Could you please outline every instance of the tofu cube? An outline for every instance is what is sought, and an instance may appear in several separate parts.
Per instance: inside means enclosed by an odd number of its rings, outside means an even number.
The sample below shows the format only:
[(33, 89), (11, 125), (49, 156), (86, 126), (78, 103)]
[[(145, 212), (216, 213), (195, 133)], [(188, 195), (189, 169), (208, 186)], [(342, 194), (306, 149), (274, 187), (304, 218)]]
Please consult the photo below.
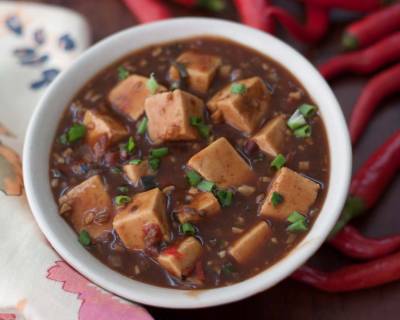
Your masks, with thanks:
[[(320, 185), (312, 180), (301, 175), (283, 166), (276, 174), (270, 186), (267, 196), (260, 209), (260, 215), (265, 217), (274, 218), (282, 220), (286, 220), (289, 215), (294, 211), (297, 211), (303, 214), (307, 214), (310, 208), (316, 200), (320, 186)], [(283, 202), (273, 207), (271, 200), (273, 192), (278, 192), (283, 198)]]
[(201, 244), (196, 238), (192, 237), (188, 237), (178, 244), (163, 250), (157, 259), (161, 266), (170, 273), (175, 276), (181, 278), (181, 277), (189, 275), (193, 269), (197, 261), (200, 257), (202, 253), (203, 249)]
[[(108, 99), (112, 107), (118, 112), (119, 112), (133, 120), (137, 120), (141, 117), (144, 112), (145, 99), (152, 94), (147, 87), (148, 78), (138, 75), (134, 74), (123, 80), (118, 83), (110, 92), (108, 96)], [(159, 86), (156, 93), (166, 91), (166, 88), (160, 85)]]
[[(221, 59), (217, 56), (206, 54), (190, 51), (182, 53), (177, 59), (176, 62), (182, 64), (185, 68), (187, 72), (187, 83), (190, 90), (196, 91), (200, 93), (206, 93), (210, 86), (215, 75), (217, 70), (221, 64)], [(176, 66), (172, 65), (169, 71), (169, 75), (170, 79), (175, 80), (179, 80), (180, 78), (179, 71)]]
[(128, 135), (128, 132), (124, 126), (116, 120), (109, 116), (101, 114), (91, 110), (86, 110), (84, 117), (83, 122), (86, 127), (86, 143), (94, 149), (102, 149), (102, 153), (110, 145), (122, 139)]
[(270, 239), (272, 232), (270, 226), (265, 221), (261, 221), (241, 236), (232, 246), (228, 248), (228, 253), (240, 264), (244, 264), (250, 260), (255, 256), (258, 251), (262, 249), (263, 245)]
[(131, 183), (136, 187), (139, 183), (141, 178), (144, 176), (152, 175), (154, 173), (153, 172), (150, 167), (147, 160), (143, 160), (138, 164), (131, 164), (129, 163), (123, 166), (123, 170), (126, 176)]
[(95, 175), (82, 182), (68, 191), (59, 200), (60, 209), (66, 206), (72, 209), (68, 212), (68, 219), (74, 228), (78, 233), (84, 229), (89, 233), (92, 239), (96, 239), (105, 233), (112, 231), (112, 223), (111, 225), (113, 211), (112, 202), (110, 197), (103, 183), (102, 179), (99, 175)]
[(266, 123), (251, 139), (253, 141), (257, 144), (260, 149), (269, 155), (273, 157), (277, 156), (278, 154), (282, 152), (282, 147), (285, 141), (287, 127), (286, 124), (286, 119), (285, 115), (279, 115), (274, 118)]
[(164, 240), (169, 240), (169, 230), (166, 213), (166, 202), (164, 194), (157, 188), (137, 194), (133, 197), (131, 202), (124, 208), (120, 210), (113, 220), (113, 226), (126, 248), (133, 250), (142, 250), (152, 246)]
[(255, 179), (255, 175), (251, 168), (247, 163), (231, 145), (226, 138), (221, 137), (194, 155), (188, 162), (187, 165), (195, 170), (206, 179), (214, 182), (221, 187), (237, 187), (247, 183)]
[(230, 92), (232, 84), (230, 84), (218, 92), (208, 101), (207, 105), (212, 114), (211, 117), (219, 122), (222, 117), (225, 122), (231, 126), (247, 134), (250, 134), (256, 130), (264, 120), (267, 114), (271, 95), (260, 77), (254, 77), (242, 80), (241, 80), (234, 83), (242, 84), (246, 87), (246, 91), (242, 94)]
[(220, 204), (214, 195), (210, 192), (201, 192), (196, 194), (195, 194), (189, 204), (182, 205), (177, 211), (176, 215), (180, 223), (191, 222), (198, 222), (204, 218), (218, 214), (221, 210)]
[(197, 129), (190, 124), (190, 117), (196, 117), (203, 118), (204, 106), (203, 101), (193, 95), (181, 90), (175, 90), (172, 92), (160, 93), (147, 98), (145, 102), (145, 109), (148, 120), (148, 132), (151, 139), (154, 143), (159, 143), (165, 141), (171, 141), (194, 140), (199, 139), (199, 134)]

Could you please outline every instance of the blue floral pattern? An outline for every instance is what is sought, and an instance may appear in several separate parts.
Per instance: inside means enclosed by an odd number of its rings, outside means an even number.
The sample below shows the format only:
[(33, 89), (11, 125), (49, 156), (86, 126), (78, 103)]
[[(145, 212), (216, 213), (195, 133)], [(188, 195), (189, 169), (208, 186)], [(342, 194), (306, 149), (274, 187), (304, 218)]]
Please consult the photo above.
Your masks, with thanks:
[[(30, 83), (30, 89), (37, 90), (43, 88), (50, 84), (60, 72), (60, 69), (56, 67), (48, 67), (50, 60), (50, 54), (45, 52), (40, 48), (46, 43), (47, 38), (44, 30), (40, 28), (34, 31), (32, 35), (33, 45), (29, 47), (23, 47), (14, 49), (13, 54), (21, 65), (25, 66), (36, 67), (40, 66), (43, 67), (38, 78)], [(17, 36), (22, 36), (24, 32), (23, 24), (17, 15), (10, 15), (5, 21), (6, 28), (11, 32)], [(66, 33), (58, 36), (58, 45), (63, 51), (68, 52), (73, 51), (76, 47), (76, 42), (70, 34)]]

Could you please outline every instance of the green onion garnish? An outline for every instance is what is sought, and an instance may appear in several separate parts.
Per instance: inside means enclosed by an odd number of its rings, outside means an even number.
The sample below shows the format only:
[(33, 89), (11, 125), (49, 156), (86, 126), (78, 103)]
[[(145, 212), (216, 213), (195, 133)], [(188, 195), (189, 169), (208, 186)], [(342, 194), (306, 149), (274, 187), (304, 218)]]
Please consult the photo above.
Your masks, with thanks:
[(227, 276), (231, 276), (235, 271), (234, 267), (232, 263), (228, 262), (229, 263), (224, 264), (221, 269), (222, 273)]
[(150, 157), (153, 158), (161, 158), (167, 155), (169, 151), (167, 147), (160, 147), (162, 148), (152, 149), (150, 152)]
[(119, 206), (124, 205), (130, 202), (131, 201), (131, 197), (124, 195), (119, 195), (114, 198), (115, 205), (116, 203)]
[(306, 121), (305, 117), (300, 113), (299, 109), (297, 109), (288, 120), (287, 123), (288, 127), (293, 130), (295, 130), (307, 124)]
[(74, 123), (67, 131), (67, 132), (62, 135), (61, 134), (60, 141), (63, 145), (64, 144), (72, 143), (77, 141), (84, 137), (86, 133), (86, 128), (83, 124)]
[(181, 224), (179, 228), (180, 228), (180, 232), (186, 235), (195, 235), (196, 231), (195, 227), (190, 223), (185, 223)]
[(210, 134), (210, 127), (204, 123), (203, 119), (200, 117), (190, 117), (190, 124), (195, 127), (196, 127), (201, 137), (206, 138), (208, 138)]
[(274, 207), (275, 207), (283, 202), (284, 198), (283, 197), (280, 193), (276, 192), (273, 192), (271, 198), (271, 202)]
[(153, 171), (157, 171), (160, 165), (161, 161), (159, 158), (152, 158), (148, 160), (150, 166)]
[(129, 138), (127, 143), (126, 143), (124, 147), (125, 149), (128, 153), (132, 153), (134, 151), (136, 144), (132, 136), (130, 137)]
[(111, 167), (111, 169), (110, 169), (113, 174), (118, 174), (122, 173), (122, 170), (118, 167)]
[(231, 93), (235, 94), (239, 94), (242, 95), (246, 93), (247, 89), (247, 88), (244, 84), (240, 83), (233, 83), (231, 86)]
[(186, 173), (186, 177), (188, 181), (191, 186), (197, 186), (200, 182), (202, 179), (202, 177), (196, 172), (192, 170), (187, 170)]
[(311, 126), (307, 124), (293, 131), (294, 135), (298, 138), (303, 138), (310, 137), (311, 135), (312, 129), (311, 131)]
[(125, 186), (120, 186), (117, 188), (118, 192), (122, 193), (126, 193), (129, 192), (129, 188)]
[(288, 222), (290, 222), (290, 224), (287, 228), (287, 231), (292, 232), (303, 232), (308, 230), (307, 221), (305, 216), (296, 211), (293, 211), (287, 219)]
[(206, 180), (202, 180), (201, 182), (197, 184), (197, 188), (202, 191), (206, 192), (210, 192), (214, 189), (215, 185), (215, 183)]
[(155, 78), (154, 73), (152, 73), (151, 72), (150, 77), (147, 82), (147, 88), (153, 96), (156, 92), (157, 92), (159, 85), (156, 79)]
[(142, 135), (146, 132), (147, 129), (148, 119), (147, 117), (143, 117), (143, 118), (138, 125), (137, 130), (138, 133)]
[(282, 168), (285, 165), (286, 161), (285, 157), (281, 154), (278, 154), (271, 163), (270, 166), (275, 169), (278, 170)]
[(129, 72), (125, 67), (121, 66), (119, 67), (118, 68), (118, 78), (119, 80), (123, 80), (127, 78), (129, 76)]
[(91, 239), (90, 235), (87, 230), (81, 230), (81, 232), (79, 234), (79, 242), (84, 246), (89, 246), (91, 243)]
[(129, 164), (138, 165), (143, 161), (140, 159), (133, 159), (129, 161)]
[(303, 116), (307, 118), (311, 117), (312, 116), (316, 113), (317, 109), (317, 107), (313, 105), (304, 103), (306, 104), (302, 104), (298, 109)]
[(233, 200), (233, 192), (232, 192), (228, 190), (218, 190), (216, 193), (216, 195), (222, 207), (227, 207), (231, 205)]

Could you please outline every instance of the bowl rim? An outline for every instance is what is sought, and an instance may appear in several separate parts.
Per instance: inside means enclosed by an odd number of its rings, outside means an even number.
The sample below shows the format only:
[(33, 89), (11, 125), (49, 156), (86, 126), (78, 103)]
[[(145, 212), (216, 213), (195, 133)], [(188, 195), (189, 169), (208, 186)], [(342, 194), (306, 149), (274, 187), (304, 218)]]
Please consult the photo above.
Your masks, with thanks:
[[(293, 48), (273, 36), (238, 23), (213, 18), (175, 18), (130, 28), (109, 36), (88, 49), (65, 71), (58, 76), (41, 98), (31, 118), (25, 138), (23, 154), (23, 173), (27, 197), (34, 216), (40, 228), (56, 251), (73, 267), (89, 279), (101, 287), (122, 297), (147, 305), (180, 309), (209, 307), (241, 300), (271, 287), (288, 276), (308, 259), (321, 245), (328, 235), (338, 217), (346, 199), (351, 173), (351, 145), (345, 120), (340, 107), (331, 89), (312, 64)], [(254, 49), (278, 62), (296, 77), (319, 107), (322, 101), (321, 114), (327, 131), (330, 157), (330, 175), (329, 188), (322, 208), (312, 228), (299, 244), (286, 255), (269, 268), (250, 278), (229, 286), (209, 289), (193, 290), (183, 290), (159, 287), (130, 279), (109, 268), (92, 256), (82, 247), (77, 244), (75, 235), (72, 243), (71, 234), (75, 234), (72, 230), (58, 214), (53, 197), (47, 193), (50, 189), (49, 181), (41, 181), (40, 176), (45, 171), (48, 178), (48, 164), (51, 142), (55, 136), (53, 131), (50, 137), (48, 128), (53, 128), (59, 124), (46, 122), (47, 116), (58, 113), (59, 120), (67, 104), (52, 111), (53, 104), (57, 104), (59, 96), (70, 101), (73, 95), (63, 97), (64, 87), (68, 91), (68, 81), (75, 80), (78, 74), (83, 78), (76, 81), (85, 83), (106, 67), (118, 59), (113, 58), (110, 62), (101, 66), (95, 65), (105, 51), (111, 56), (122, 58), (126, 53), (133, 52), (143, 46), (132, 48), (128, 40), (142, 37), (164, 37), (165, 39), (153, 44), (205, 35), (224, 37)], [(260, 41), (265, 41), (272, 50), (282, 50), (282, 54), (291, 58), (285, 62), (280, 61), (264, 48), (260, 50), (257, 46), (261, 46)], [(39, 160), (45, 156), (47, 157), (46, 165)], [(42, 137), (43, 143), (38, 144), (38, 137)], [(90, 75), (84, 74), (85, 70), (91, 70)], [(124, 48), (120, 48), (115, 44), (123, 44)], [(178, 35), (187, 32), (187, 37)], [(307, 76), (299, 73), (300, 68)], [(327, 126), (327, 118), (332, 124)], [(166, 33), (168, 29), (175, 34)], [(162, 31), (167, 35), (159, 35)], [(59, 219), (65, 226), (61, 226)]]

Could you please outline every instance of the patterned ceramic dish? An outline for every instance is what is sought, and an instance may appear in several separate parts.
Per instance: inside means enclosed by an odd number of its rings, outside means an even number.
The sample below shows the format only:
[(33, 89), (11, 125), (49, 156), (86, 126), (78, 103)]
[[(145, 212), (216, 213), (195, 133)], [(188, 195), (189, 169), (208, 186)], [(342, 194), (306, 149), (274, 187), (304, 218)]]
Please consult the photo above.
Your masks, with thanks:
[[(310, 63), (294, 50), (272, 36), (235, 23), (211, 19), (185, 18), (170, 20), (133, 28), (119, 33), (99, 43), (85, 53), (65, 73), (61, 74), (51, 86), (39, 104), (31, 120), (24, 148), (24, 177), (29, 202), (39, 225), (50, 242), (63, 258), (84, 275), (104, 288), (119, 295), (146, 304), (174, 308), (196, 308), (223, 304), (242, 299), (269, 288), (289, 275), (312, 255), (324, 241), (340, 213), (346, 197), (351, 171), (351, 151), (347, 129), (341, 110), (330, 88)], [(48, 161), (50, 149), (57, 125), (67, 104), (75, 93), (91, 78), (106, 66), (123, 56), (137, 49), (153, 44), (206, 34), (225, 37), (262, 52), (287, 68), (302, 84), (319, 107), (326, 126), (329, 144), (331, 171), (328, 193), (323, 207), (313, 227), (304, 239), (289, 254), (265, 271), (245, 281), (226, 287), (196, 291), (196, 292), (158, 287), (131, 280), (108, 268), (88, 253), (76, 240), (76, 235), (58, 214), (57, 206), (52, 197), (48, 177)]]

